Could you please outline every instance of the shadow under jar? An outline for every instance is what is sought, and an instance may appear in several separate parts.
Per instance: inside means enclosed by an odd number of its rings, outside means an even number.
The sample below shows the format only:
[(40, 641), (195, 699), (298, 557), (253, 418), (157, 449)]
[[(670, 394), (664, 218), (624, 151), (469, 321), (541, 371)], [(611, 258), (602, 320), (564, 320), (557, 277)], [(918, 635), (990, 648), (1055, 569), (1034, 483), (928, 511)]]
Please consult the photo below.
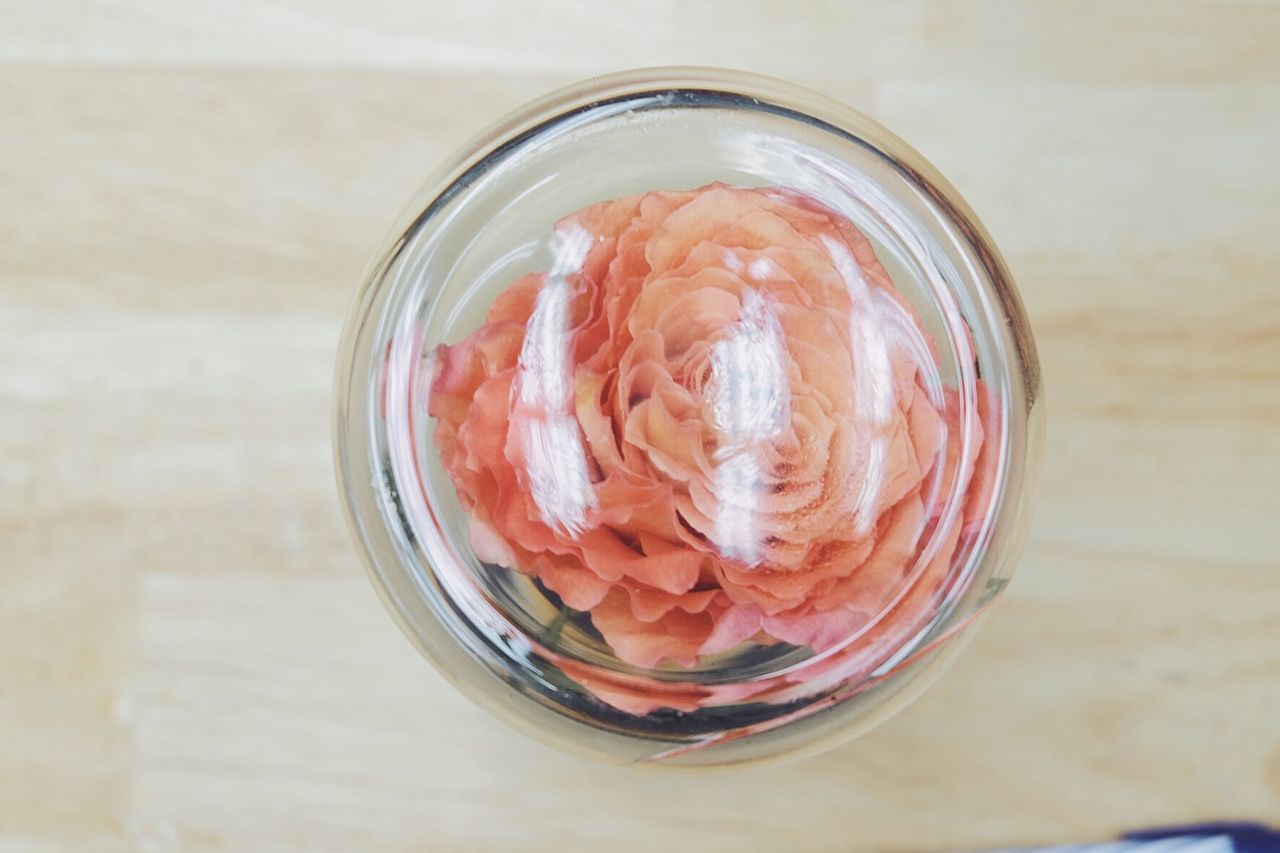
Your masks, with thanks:
[(335, 443), (345, 511), (375, 585), (409, 637), (454, 684), (509, 722), (557, 745), (615, 763), (719, 766), (826, 749), (874, 727), (919, 693), (1006, 583), (1028, 524), (1028, 496), (1038, 434), (1039, 372), (1030, 330), (1009, 275), (985, 232), (955, 191), (917, 153), (867, 118), (823, 97), (778, 81), (708, 69), (656, 69), (591, 80), (524, 107), (468, 145), (429, 182), (371, 268), (346, 327), (337, 376)]

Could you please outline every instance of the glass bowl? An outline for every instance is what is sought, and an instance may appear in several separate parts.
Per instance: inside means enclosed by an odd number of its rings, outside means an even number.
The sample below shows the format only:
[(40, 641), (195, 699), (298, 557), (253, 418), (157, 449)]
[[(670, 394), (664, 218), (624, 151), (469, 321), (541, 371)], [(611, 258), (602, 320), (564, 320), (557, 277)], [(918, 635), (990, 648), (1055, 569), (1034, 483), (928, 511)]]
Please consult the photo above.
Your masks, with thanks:
[(1010, 577), (1026, 529), (1040, 397), (1038, 364), (1028, 323), (1001, 257), (967, 205), (921, 156), (868, 118), (814, 93), (774, 80), (710, 69), (655, 69), (592, 79), (523, 107), (470, 143), (429, 180), (372, 265), (346, 326), (337, 374), (335, 453), (346, 516), (375, 586), (411, 641), (458, 687), (511, 724), (567, 749), (615, 763), (684, 766), (735, 764), (825, 749), (872, 728), (920, 692)]

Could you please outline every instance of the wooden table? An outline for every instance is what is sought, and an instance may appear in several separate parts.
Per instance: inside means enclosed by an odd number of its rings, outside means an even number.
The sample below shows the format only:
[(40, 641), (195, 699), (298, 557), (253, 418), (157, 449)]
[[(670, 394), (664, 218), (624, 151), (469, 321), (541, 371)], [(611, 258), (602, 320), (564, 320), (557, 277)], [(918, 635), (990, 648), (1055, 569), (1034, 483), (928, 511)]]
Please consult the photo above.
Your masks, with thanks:
[[(412, 0), (385, 3), (240, 0), (214, 5), (0, 0), (0, 844), (1, 851), (706, 850), (934, 850), (1099, 838), (1142, 825), (1210, 818), (1280, 818), (1280, 55), (1278, 3), (788, 3), (739, 0), (637, 4)], [(518, 736), (462, 699), (412, 652), (368, 587), (338, 513), (329, 452), (330, 375), (339, 326), (365, 262), (412, 188), (447, 152), (504, 111), (547, 89), (607, 69), (683, 61), (738, 66), (786, 77), (849, 101), (909, 139), (956, 183), (987, 222), (1019, 280), (1041, 344), (1049, 419), (1038, 515), (1020, 575), (965, 657), (926, 697), (878, 732), (821, 758), (735, 776), (658, 775), (586, 765)]]

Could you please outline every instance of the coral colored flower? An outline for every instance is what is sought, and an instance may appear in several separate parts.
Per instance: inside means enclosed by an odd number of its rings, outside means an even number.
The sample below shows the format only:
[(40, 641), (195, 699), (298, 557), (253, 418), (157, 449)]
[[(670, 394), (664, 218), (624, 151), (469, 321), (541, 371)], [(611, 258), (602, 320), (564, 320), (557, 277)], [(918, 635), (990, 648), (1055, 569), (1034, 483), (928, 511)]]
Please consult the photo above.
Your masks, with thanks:
[[(832, 649), (880, 618), (866, 637), (880, 653), (854, 661), (837, 656), (825, 663), (831, 677), (843, 677), (892, 652), (929, 618), (966, 524), (987, 507), (994, 454), (977, 452), (999, 413), (984, 395), (968, 446), (979, 464), (962, 465), (954, 392), (937, 386), (932, 344), (911, 306), (898, 294), (866, 237), (845, 218), (798, 194), (780, 189), (742, 189), (716, 184), (689, 192), (658, 192), (601, 203), (569, 216), (557, 226), (553, 269), (517, 280), (492, 304), (483, 326), (461, 343), (438, 348), (429, 404), (439, 452), (471, 521), (471, 543), (479, 559), (532, 575), (589, 618), (620, 659), (638, 667), (689, 666), (750, 640)], [(947, 530), (940, 530), (941, 494), (952, 488), (970, 492), (964, 511)], [(616, 704), (638, 711), (651, 706), (638, 694)], [(939, 546), (921, 568), (920, 549), (930, 539)], [(702, 696), (659, 704), (696, 707)]]

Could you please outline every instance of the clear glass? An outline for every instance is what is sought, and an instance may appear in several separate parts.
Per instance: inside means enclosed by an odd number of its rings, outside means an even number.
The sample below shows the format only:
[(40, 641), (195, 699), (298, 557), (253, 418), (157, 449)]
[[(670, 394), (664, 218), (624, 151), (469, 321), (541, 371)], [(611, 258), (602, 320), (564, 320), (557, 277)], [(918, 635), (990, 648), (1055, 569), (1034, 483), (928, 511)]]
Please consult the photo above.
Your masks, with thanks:
[(408, 636), (453, 683), (506, 720), (557, 745), (612, 762), (691, 766), (741, 763), (828, 748), (875, 726), (920, 692), (1008, 580), (1028, 524), (1028, 500), (1039, 427), (1040, 378), (1031, 332), (1008, 273), (985, 232), (959, 196), (919, 155), (872, 121), (840, 104), (782, 82), (712, 69), (656, 69), (600, 78), (560, 91), (517, 112), (469, 144), (428, 182), (373, 265), (346, 327), (337, 375), (335, 448), (346, 514), (375, 584)]

